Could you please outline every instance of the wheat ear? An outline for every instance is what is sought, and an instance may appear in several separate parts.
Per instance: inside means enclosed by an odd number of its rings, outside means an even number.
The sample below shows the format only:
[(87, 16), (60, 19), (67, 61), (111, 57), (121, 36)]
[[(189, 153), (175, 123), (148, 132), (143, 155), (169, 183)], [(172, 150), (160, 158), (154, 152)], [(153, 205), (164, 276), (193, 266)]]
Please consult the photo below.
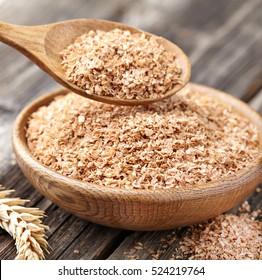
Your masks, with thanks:
[(15, 239), (17, 252), (16, 260), (34, 260), (45, 259), (44, 252), (42, 251), (47, 251), (48, 244), (46, 240), (45, 231), (49, 229), (49, 227), (42, 224), (41, 219), (44, 215), (44, 212), (36, 208), (29, 208), (22, 206), (23, 204), (29, 200), (23, 200), (19, 198), (7, 198), (8, 195), (14, 191), (12, 190), (0, 190), (0, 226), (5, 230)]

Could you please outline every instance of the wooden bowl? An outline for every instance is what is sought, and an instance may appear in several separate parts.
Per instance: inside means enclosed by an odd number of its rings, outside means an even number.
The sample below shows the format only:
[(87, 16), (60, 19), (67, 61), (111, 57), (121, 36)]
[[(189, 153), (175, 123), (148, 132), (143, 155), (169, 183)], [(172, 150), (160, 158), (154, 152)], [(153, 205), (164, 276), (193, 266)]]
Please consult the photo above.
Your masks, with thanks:
[(41, 106), (49, 104), (55, 96), (66, 94), (69, 90), (61, 89), (43, 96), (27, 106), (19, 115), (16, 120), (13, 131), (13, 147), (19, 164), (26, 177), (37, 190), (54, 203), (67, 211), (90, 221), (107, 226), (132, 230), (160, 230), (183, 226), (203, 221), (216, 216), (230, 209), (245, 199), (262, 180), (262, 118), (245, 103), (227, 94), (214, 89), (199, 85), (191, 84), (190, 86), (201, 92), (210, 94), (224, 102), (230, 104), (259, 128), (259, 153), (257, 157), (248, 168), (229, 177), (221, 179), (215, 182), (196, 187), (162, 190), (122, 190), (93, 185), (58, 174), (39, 163), (30, 153), (26, 143), (25, 129), (29, 116)]

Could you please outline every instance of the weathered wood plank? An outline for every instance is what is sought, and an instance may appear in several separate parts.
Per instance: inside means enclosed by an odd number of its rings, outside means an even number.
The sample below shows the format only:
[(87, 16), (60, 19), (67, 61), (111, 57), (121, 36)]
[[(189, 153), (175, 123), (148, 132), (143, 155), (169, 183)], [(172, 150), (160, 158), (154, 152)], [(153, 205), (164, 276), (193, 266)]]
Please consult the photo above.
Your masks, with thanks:
[[(203, 83), (227, 91), (248, 101), (252, 99), (250, 103), (256, 110), (262, 114), (261, 69), (261, 21), (259, 17), (261, 9), (261, 0), (246, 1), (242, 0), (223, 1), (187, 0), (183, 1), (177, 0), (160, 1), (156, 0), (112, 0), (108, 6), (108, 1), (84, 0), (67, 0), (54, 2), (50, 0), (38, 1), (0, 0), (1, 20), (17, 24), (34, 25), (73, 18), (90, 17), (117, 20), (165, 37), (175, 42), (189, 54), (193, 67), (192, 81)], [(179, 240), (186, 232), (186, 228), (160, 232), (135, 232), (131, 233), (96, 225), (75, 217), (54, 205), (34, 190), (26, 180), (12, 158), (11, 135), (12, 124), (19, 111), (29, 102), (44, 93), (57, 87), (56, 83), (23, 56), (1, 43), (0, 46), (0, 182), (9, 188), (17, 189), (13, 195), (32, 200), (28, 205), (39, 207), (46, 211), (47, 216), (44, 221), (49, 225), (48, 240), (52, 248), (48, 259), (115, 259), (127, 259), (125, 252), (135, 247), (139, 248), (138, 241), (143, 243), (143, 249), (137, 249), (140, 258), (150, 259), (158, 252), (160, 258), (167, 259), (171, 257)], [(15, 255), (14, 241), (4, 231), (0, 230), (0, 259), (13, 259)], [(261, 208), (261, 194), (254, 194), (250, 199), (252, 206)]]
[[(59, 257), (75, 239), (79, 238), (78, 237), (84, 229), (88, 227), (89, 223), (89, 222), (83, 220), (72, 215), (68, 215), (66, 219), (60, 219), (61, 223), (54, 233), (51, 228), (52, 235), (48, 238), (48, 242), (51, 248), (53, 248), (48, 256), (48, 259), (58, 259)], [(57, 218), (54, 212), (50, 215), (50, 216), (54, 219), (55, 223)], [(62, 210), (58, 208), (58, 212)], [(63, 214), (66, 215), (66, 214), (63, 210)]]
[(262, 60), (260, 44), (261, 45), (262, 32), (260, 26), (261, 24), (258, 15), (254, 12), (247, 17), (245, 22), (236, 27), (232, 32), (223, 37), (212, 45), (199, 60), (195, 62), (192, 68), (192, 76), (191, 80), (196, 82), (201, 83), (223, 90), (227, 91), (236, 96), (240, 97), (244, 96), (246, 90), (253, 81), (254, 77), (259, 75), (261, 72), (261, 66)]
[(72, 243), (68, 246), (67, 250), (62, 253), (59, 257), (61, 259), (105, 259), (109, 255), (112, 250), (119, 245), (126, 235), (126, 233), (120, 230), (92, 224), (82, 232), (80, 234)]
[[(257, 1), (253, 1), (245, 4), (235, 10), (225, 22), (221, 23), (217, 28), (213, 30), (213, 32), (209, 34), (209, 37), (203, 39), (205, 40), (200, 40), (200, 44), (198, 46), (191, 55), (191, 61), (194, 65), (198, 60), (201, 60), (205, 55), (208, 50), (217, 42), (224, 38), (224, 37), (234, 33), (235, 28), (242, 25), (246, 23), (246, 18), (252, 15), (257, 13), (261, 7), (259, 0)], [(219, 14), (218, 18), (221, 16)]]
[(110, 255), (108, 259), (112, 260), (117, 259), (125, 259), (129, 260), (134, 259), (141, 259), (145, 260), (149, 259), (162, 259), (162, 255), (172, 246), (174, 248), (178, 246), (180, 238), (185, 234), (187, 228), (182, 228), (180, 229), (175, 229), (166, 231), (144, 232), (135, 232), (126, 238), (116, 250)]
[(258, 102), (259, 102), (259, 98), (257, 98), (257, 94), (259, 96), (260, 93), (262, 88), (262, 70), (261, 70), (258, 75), (255, 75), (247, 88), (244, 93), (242, 100), (246, 102), (252, 102), (249, 104), (253, 104), (254, 102), (252, 99), (254, 98), (256, 100), (255, 103)]
[(259, 92), (256, 95), (249, 103), (252, 108), (253, 108), (262, 115), (262, 87)]

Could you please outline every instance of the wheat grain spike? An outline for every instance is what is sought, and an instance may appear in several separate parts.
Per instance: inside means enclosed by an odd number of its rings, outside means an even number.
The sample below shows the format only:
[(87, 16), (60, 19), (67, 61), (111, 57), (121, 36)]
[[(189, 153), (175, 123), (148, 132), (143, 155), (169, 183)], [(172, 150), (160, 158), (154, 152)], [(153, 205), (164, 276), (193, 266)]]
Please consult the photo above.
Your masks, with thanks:
[(45, 259), (44, 251), (48, 252), (47, 251), (48, 244), (46, 240), (45, 231), (49, 229), (49, 227), (42, 224), (41, 218), (44, 216), (44, 212), (36, 208), (28, 208), (23, 206), (27, 200), (23, 200), (19, 198), (6, 198), (13, 190), (2, 190), (0, 185), (0, 226), (5, 230), (15, 239), (17, 251), (17, 260), (38, 260)]

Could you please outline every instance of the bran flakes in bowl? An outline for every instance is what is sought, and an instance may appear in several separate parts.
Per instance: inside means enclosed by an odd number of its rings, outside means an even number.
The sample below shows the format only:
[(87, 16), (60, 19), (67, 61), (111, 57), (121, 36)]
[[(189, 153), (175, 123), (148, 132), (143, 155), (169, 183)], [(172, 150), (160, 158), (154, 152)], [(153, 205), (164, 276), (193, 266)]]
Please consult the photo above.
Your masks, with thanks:
[(225, 104), (211, 96), (199, 92), (188, 87), (172, 97), (157, 103), (145, 106), (127, 107), (110, 105), (92, 101), (72, 93), (63, 96), (59, 96), (47, 106), (42, 107), (32, 114), (28, 123), (27, 134), (28, 146), (33, 156), (43, 164), (53, 170), (69, 177), (97, 185), (116, 188), (135, 189), (165, 189), (177, 187), (192, 187), (221, 179), (248, 167), (257, 156), (259, 151), (258, 130), (249, 120), (243, 117), (230, 106)]

